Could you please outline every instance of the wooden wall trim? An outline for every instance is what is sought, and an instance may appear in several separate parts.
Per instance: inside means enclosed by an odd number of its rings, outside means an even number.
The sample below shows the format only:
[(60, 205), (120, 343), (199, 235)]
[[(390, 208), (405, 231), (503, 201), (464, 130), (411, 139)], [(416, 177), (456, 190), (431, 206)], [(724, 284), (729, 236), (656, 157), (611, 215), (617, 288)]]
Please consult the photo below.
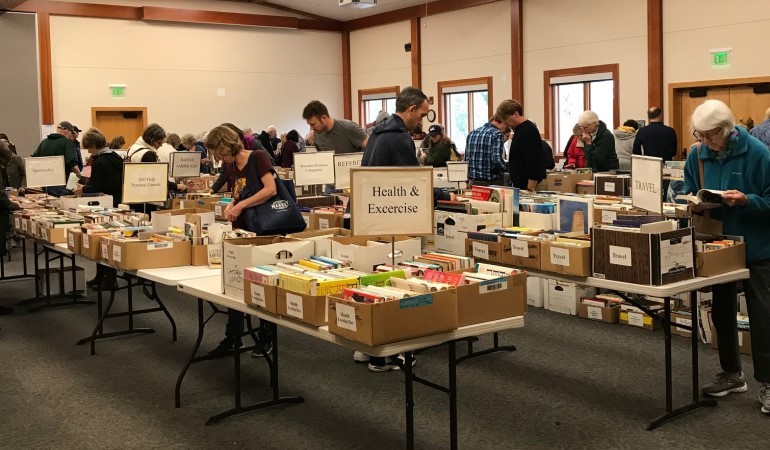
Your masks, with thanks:
[(343, 24), (345, 30), (351, 31), (411, 20), (413, 18), (420, 18), (429, 16), (468, 8), (491, 3), (494, 3), (500, 0), (436, 0), (426, 4), (410, 7), (400, 9), (358, 19), (348, 21)]
[[(550, 83), (550, 79), (554, 77), (582, 75), (610, 72), (612, 74), (614, 95), (613, 102), (613, 123), (619, 123), (620, 117), (620, 95), (619, 64), (605, 64), (598, 65), (543, 71), (544, 106), (544, 124), (543, 133), (544, 139), (552, 139), (553, 103), (552, 89)], [(609, 128), (613, 124), (608, 124)]]
[(411, 19), (411, 60), (412, 86), (420, 89), (422, 88), (421, 69), (421, 37), (420, 18), (416, 17)]
[(266, 27), (298, 29), (298, 20), (296, 17), (233, 13), (228, 12), (208, 11), (147, 6), (141, 8), (143, 20), (191, 23), (221, 24)]
[(344, 118), (352, 121), (352, 106), (351, 91), (352, 87), (351, 80), (351, 69), (350, 46), (350, 33), (347, 31), (342, 31), (342, 73), (343, 95), (343, 102)]
[(523, 105), (524, 104), (523, 71), (523, 0), (511, 0), (511, 98), (516, 99)]
[(50, 18), (48, 12), (36, 13), (37, 19), (38, 43), (40, 87), (41, 124), (46, 124), (50, 125), (54, 123), (53, 104), (52, 70), (51, 57)]
[(655, 106), (662, 107), (663, 103), (663, 26), (662, 28), (663, 15), (662, 6), (663, 0), (647, 0), (647, 24), (648, 36), (647, 40), (648, 54), (648, 106), (651, 107)]
[(364, 122), (363, 106), (364, 96), (374, 94), (393, 94), (396, 98), (400, 92), (400, 86), (391, 86), (389, 87), (376, 88), (366, 89), (362, 89), (358, 90), (358, 101), (359, 123), (363, 128), (366, 124)]
[(277, 10), (294, 14), (301, 15), (307, 18), (314, 19), (320, 21), (326, 21), (335, 23), (341, 27), (342, 26), (342, 22), (322, 16), (310, 13), (292, 8), (266, 1), (258, 1), (259, 6), (263, 6)]
[(141, 20), (141, 8), (128, 6), (110, 5), (83, 3), (64, 2), (41, 0), (28, 0), (15, 9), (15, 11), (28, 12), (45, 12), (52, 15), (83, 17), (137, 20)]
[(443, 101), (444, 89), (452, 87), (486, 84), (488, 89), (488, 117), (492, 116), (494, 111), (493, 88), (493, 76), (487, 77), (479, 77), (475, 78), (441, 81), (437, 83), (438, 109), (438, 123), (442, 124), (442, 126), (446, 127)]

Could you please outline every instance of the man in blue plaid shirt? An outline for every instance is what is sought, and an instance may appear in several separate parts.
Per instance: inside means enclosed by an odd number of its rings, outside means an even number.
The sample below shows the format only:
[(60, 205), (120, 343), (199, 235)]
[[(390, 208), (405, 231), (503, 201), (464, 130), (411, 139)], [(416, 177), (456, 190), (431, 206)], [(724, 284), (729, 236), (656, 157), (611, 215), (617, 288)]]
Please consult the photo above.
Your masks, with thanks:
[(507, 127), (500, 116), (495, 114), (488, 123), (469, 133), (466, 140), (465, 158), (469, 165), (469, 179), (476, 184), (492, 185), (497, 184), (501, 185), (503, 181), (503, 173), (508, 169), (502, 160), (504, 137), (503, 132)]

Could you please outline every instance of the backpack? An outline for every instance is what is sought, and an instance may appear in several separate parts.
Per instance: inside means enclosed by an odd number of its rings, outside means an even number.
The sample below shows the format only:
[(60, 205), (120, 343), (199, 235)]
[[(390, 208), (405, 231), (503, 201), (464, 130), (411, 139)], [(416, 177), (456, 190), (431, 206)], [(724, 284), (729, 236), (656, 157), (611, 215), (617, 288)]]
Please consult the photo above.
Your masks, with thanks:
[(143, 147), (136, 150), (132, 153), (126, 152), (126, 156), (124, 158), (124, 162), (131, 162), (131, 158), (136, 154), (141, 151), (144, 150), (150, 151), (150, 149), (146, 147)]
[(455, 145), (453, 143), (450, 147), (450, 154), (449, 161), (460, 161), (462, 160), (461, 156), (457, 150)]

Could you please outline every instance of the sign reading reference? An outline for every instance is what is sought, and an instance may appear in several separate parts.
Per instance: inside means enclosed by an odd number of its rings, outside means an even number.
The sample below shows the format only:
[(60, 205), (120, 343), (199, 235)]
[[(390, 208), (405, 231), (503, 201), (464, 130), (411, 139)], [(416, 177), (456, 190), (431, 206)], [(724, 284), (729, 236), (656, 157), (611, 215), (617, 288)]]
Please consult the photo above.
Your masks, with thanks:
[(132, 204), (152, 202), (162, 202), (166, 200), (168, 195), (168, 186), (167, 182), (168, 172), (168, 163), (123, 163), (124, 172), (122, 193), (123, 195), (123, 203), (128, 204)]
[(27, 186), (32, 187), (64, 186), (66, 182), (65, 171), (64, 156), (39, 157), (34, 157), (24, 158)]
[(353, 235), (433, 235), (433, 171), (431, 167), (395, 167), (391, 168), (373, 167), (351, 169), (351, 197), (350, 201), (351, 227)]
[(639, 208), (659, 214), (663, 212), (662, 206), (663, 200), (662, 188), (663, 182), (663, 160), (659, 158), (644, 156), (632, 155), (632, 184), (631, 189), (632, 205)]
[(170, 167), (171, 171), (170, 176), (175, 178), (184, 177), (196, 177), (200, 175), (200, 169), (202, 153), (200, 152), (179, 151), (170, 153)]
[(334, 154), (335, 187), (337, 189), (345, 189), (350, 187), (350, 169), (353, 168), (360, 167), (363, 153), (350, 153), (346, 154)]
[(335, 155), (333, 151), (322, 152), (309, 153), (303, 152), (294, 154), (294, 167), (295, 185), (300, 186), (306, 186), (322, 184), (335, 184)]

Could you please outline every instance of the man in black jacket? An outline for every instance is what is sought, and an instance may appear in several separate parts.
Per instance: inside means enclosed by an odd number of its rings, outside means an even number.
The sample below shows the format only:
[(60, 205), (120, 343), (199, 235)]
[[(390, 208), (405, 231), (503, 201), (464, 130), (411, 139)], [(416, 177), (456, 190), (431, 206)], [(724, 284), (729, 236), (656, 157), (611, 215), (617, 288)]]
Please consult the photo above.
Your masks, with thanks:
[(665, 161), (670, 161), (676, 153), (677, 147), (677, 138), (676, 131), (672, 128), (663, 124), (663, 113), (661, 107), (651, 107), (647, 113), (650, 124), (642, 128), (637, 133), (633, 145), (633, 154), (649, 156), (662, 158)]

